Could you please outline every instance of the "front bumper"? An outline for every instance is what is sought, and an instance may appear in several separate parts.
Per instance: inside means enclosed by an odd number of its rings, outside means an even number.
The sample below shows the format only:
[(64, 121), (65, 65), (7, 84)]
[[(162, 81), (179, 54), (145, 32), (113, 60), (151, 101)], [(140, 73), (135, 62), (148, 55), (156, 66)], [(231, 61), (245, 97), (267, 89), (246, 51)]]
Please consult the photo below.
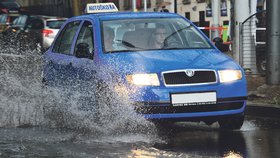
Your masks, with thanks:
[(135, 107), (136, 111), (144, 116), (145, 118), (150, 119), (183, 119), (181, 120), (188, 119), (204, 117), (216, 117), (230, 115), (240, 114), (244, 112), (246, 104), (247, 97), (238, 97), (236, 98), (228, 98), (218, 99), (216, 104), (203, 105), (199, 105), (179, 106), (175, 107), (170, 104), (170, 102), (138, 102)]

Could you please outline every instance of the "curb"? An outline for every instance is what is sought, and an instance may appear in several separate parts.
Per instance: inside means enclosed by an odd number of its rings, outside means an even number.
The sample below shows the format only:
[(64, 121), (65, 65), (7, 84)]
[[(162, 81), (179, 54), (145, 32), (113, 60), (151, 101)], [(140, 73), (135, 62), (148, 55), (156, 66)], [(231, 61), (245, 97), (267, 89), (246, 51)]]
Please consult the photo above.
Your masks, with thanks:
[(245, 115), (247, 115), (263, 117), (280, 118), (280, 106), (278, 105), (277, 107), (277, 105), (262, 103), (254, 103), (248, 102), (245, 111)]

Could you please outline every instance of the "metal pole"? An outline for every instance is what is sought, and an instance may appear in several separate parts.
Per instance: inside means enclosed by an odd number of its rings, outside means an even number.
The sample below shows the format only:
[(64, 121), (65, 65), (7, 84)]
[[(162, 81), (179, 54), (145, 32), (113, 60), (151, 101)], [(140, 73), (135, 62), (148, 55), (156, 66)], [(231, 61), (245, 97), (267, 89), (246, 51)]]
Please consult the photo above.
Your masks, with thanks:
[(234, 3), (234, 20), (235, 18), (234, 27), (234, 33), (233, 50), (233, 58), (234, 58), (236, 62), (240, 63), (241, 62), (240, 59), (241, 58), (240, 55), (240, 24), (244, 21), (249, 17), (249, 0), (235, 0)]
[[(244, 53), (243, 48), (243, 42), (240, 42), (239, 45), (239, 54), (240, 52), (239, 56), (239, 60), (238, 58), (239, 63), (243, 68), (244, 65), (244, 61), (243, 56), (244, 58), (243, 51)], [(237, 41), (242, 41), (243, 37), (242, 23), (239, 23), (239, 40)]]
[(73, 0), (73, 12), (74, 16), (80, 15), (80, 10), (79, 12), (80, 4), (78, 1), (79, 0)]
[(132, 0), (132, 11), (135, 12), (136, 12), (136, 0)]
[(278, 0), (267, 0), (267, 24), (266, 28), (267, 32), (266, 34), (267, 52), (267, 63), (267, 68), (266, 75), (267, 75), (266, 79), (266, 83), (270, 85), (279, 85), (280, 83), (280, 22), (279, 18), (280, 10), (279, 12), (280, 5), (280, 1)]
[[(212, 0), (212, 8), (213, 22), (212, 27), (218, 28), (219, 26), (219, 20), (220, 14), (219, 16), (220, 10), (220, 0)], [(218, 32), (221, 32), (217, 29), (213, 29), (211, 34), (211, 38), (212, 40), (217, 37), (220, 37), (220, 33)]]
[(177, 0), (174, 0), (174, 13), (177, 13)]
[(147, 12), (147, 0), (144, 0), (144, 12)]

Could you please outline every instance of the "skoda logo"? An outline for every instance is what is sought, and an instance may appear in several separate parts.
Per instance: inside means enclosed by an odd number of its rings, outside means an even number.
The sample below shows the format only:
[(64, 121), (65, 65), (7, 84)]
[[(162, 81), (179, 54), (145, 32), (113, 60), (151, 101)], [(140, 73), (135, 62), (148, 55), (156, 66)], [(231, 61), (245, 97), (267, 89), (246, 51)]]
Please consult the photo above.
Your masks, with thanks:
[(193, 70), (186, 70), (185, 72), (188, 77), (193, 77), (195, 73)]

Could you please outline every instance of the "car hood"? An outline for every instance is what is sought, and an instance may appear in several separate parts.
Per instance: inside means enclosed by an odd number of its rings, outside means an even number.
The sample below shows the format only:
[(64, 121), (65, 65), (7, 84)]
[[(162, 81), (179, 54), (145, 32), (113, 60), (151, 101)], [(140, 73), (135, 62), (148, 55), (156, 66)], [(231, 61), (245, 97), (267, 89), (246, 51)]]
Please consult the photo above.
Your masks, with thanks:
[(183, 69), (213, 69), (217, 70), (222, 69), (241, 69), (239, 65), (234, 62), (230, 57), (222, 53), (215, 49), (197, 49), (195, 50), (175, 50), (153, 51), (129, 52), (125, 52), (106, 54), (104, 56), (109, 65), (111, 65), (114, 72), (119, 71), (122, 73), (159, 73), (163, 71), (167, 71)]

